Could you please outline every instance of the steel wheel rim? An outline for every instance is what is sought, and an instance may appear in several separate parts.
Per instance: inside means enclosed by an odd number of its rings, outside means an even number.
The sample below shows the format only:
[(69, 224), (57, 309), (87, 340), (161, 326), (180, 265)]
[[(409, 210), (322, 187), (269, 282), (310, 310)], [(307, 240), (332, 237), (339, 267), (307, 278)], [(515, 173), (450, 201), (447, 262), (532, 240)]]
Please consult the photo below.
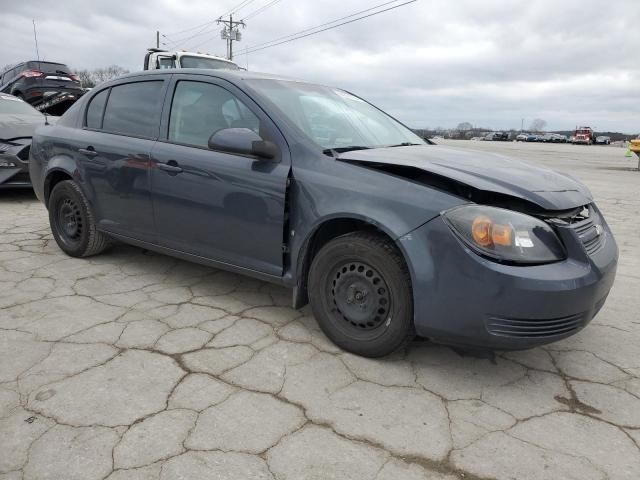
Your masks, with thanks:
[(73, 245), (79, 243), (82, 237), (84, 230), (84, 223), (80, 207), (74, 199), (66, 197), (59, 202), (56, 212), (55, 218), (58, 235), (65, 244)]
[(390, 314), (392, 307), (391, 293), (386, 282), (383, 277), (373, 266), (361, 261), (343, 262), (332, 269), (328, 277), (330, 301), (332, 305), (332, 312), (339, 328), (361, 335), (368, 335), (388, 324), (391, 318)]

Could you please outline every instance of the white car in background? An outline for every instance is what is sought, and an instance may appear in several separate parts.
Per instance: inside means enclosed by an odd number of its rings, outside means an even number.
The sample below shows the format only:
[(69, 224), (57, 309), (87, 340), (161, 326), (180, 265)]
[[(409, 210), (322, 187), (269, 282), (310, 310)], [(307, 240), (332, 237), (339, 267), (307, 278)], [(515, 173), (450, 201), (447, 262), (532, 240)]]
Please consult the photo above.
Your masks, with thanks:
[(0, 93), (0, 189), (7, 188), (31, 188), (28, 167), (29, 152), (33, 133), (38, 126), (52, 123), (51, 118), (46, 116), (21, 99), (10, 94)]

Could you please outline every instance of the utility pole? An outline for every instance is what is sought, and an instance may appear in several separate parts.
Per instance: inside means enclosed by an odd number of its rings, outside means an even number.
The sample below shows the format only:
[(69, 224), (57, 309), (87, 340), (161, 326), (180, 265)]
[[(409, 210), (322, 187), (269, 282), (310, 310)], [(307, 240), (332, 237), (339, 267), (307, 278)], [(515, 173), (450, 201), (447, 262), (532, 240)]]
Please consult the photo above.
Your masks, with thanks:
[(223, 20), (221, 16), (217, 21), (218, 25), (221, 23), (225, 25), (221, 32), (221, 38), (227, 40), (227, 59), (233, 60), (233, 41), (240, 41), (242, 35), (238, 28), (239, 26), (246, 27), (245, 21), (234, 21), (231, 13), (229, 16), (229, 20)]
[(156, 48), (160, 49), (159, 48), (160, 44), (160, 33), (158, 29), (156, 32)]

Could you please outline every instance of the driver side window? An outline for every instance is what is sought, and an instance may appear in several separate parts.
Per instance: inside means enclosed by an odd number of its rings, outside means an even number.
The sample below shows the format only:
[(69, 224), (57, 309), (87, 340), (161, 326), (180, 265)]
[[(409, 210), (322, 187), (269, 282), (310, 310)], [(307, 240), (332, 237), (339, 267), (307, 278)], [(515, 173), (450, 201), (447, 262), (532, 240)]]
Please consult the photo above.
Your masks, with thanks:
[(194, 81), (179, 81), (176, 87), (172, 102), (169, 125), (169, 141), (175, 143), (203, 147), (207, 147), (209, 137), (219, 130), (227, 128), (248, 128), (258, 133), (260, 129), (260, 121), (240, 100), (224, 88), (212, 84)]

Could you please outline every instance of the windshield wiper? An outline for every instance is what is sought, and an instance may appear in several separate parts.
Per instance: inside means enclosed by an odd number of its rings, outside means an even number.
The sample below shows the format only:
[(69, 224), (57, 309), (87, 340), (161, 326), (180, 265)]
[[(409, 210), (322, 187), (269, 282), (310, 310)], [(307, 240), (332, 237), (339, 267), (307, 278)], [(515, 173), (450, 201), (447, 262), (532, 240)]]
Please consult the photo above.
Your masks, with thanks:
[(421, 144), (414, 143), (408, 142), (404, 142), (398, 144), (386, 146), (385, 148), (389, 148), (407, 146), (414, 146), (423, 145)]
[(362, 150), (371, 149), (375, 147), (361, 146), (353, 145), (355, 146), (336, 147), (323, 150), (323, 154), (331, 156), (336, 156), (335, 154), (358, 150)]
[(339, 153), (358, 150), (364, 150), (373, 148), (375, 147), (363, 146), (359, 146), (355, 145), (353, 146), (337, 147), (330, 149), (332, 150)]

